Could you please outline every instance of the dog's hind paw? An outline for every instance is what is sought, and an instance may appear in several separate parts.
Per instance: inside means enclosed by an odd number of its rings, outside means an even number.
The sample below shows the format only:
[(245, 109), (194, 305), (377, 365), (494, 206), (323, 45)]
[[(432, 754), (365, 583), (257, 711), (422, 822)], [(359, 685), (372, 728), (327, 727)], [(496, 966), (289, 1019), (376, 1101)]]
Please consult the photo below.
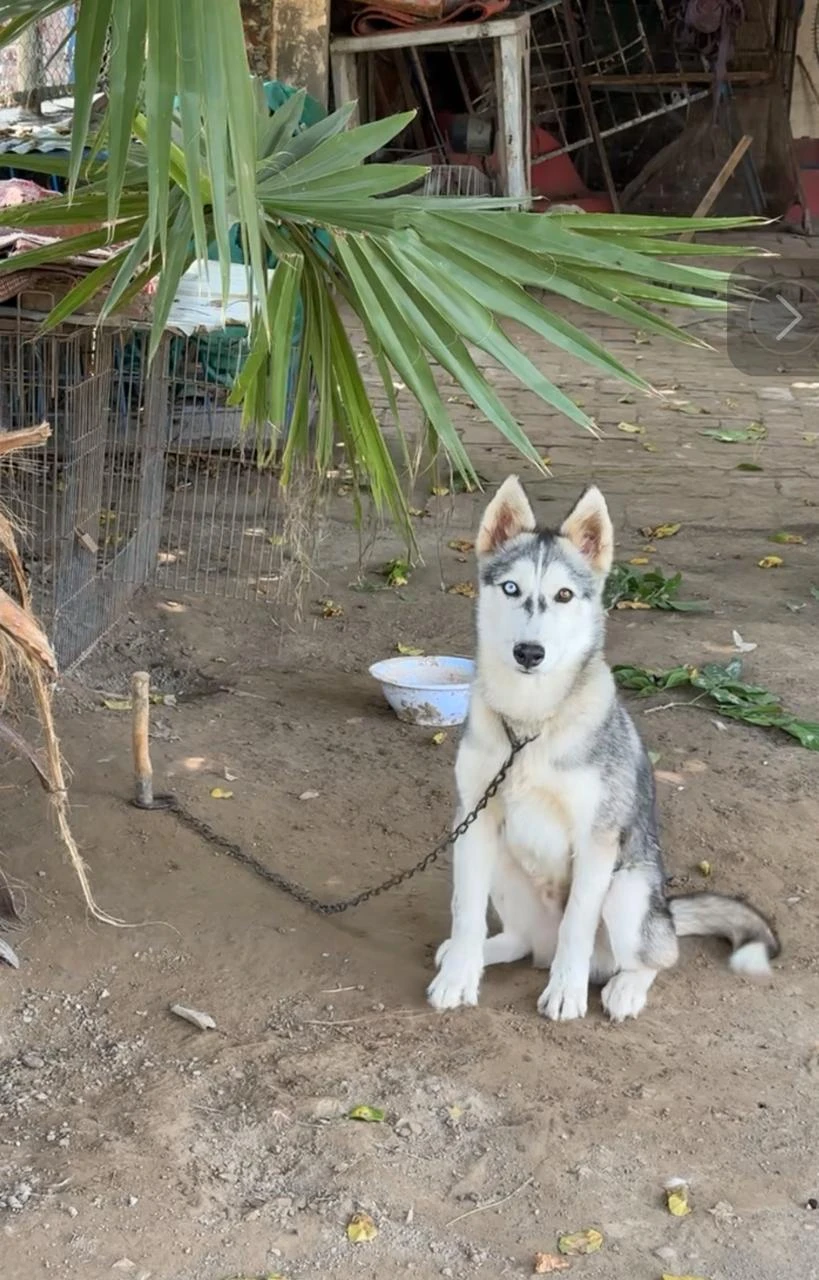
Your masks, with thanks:
[(481, 951), (478, 952), (477, 961), (452, 947), (451, 940), (447, 940), (439, 949), (436, 961), (440, 966), (439, 972), (427, 989), (427, 997), (431, 1006), (438, 1010), (454, 1009), (463, 1006), (475, 1006), (478, 1002), (478, 994), (483, 968)]
[(542, 993), (537, 1004), (538, 1011), (542, 1016), (555, 1021), (567, 1021), (584, 1017), (587, 1011), (588, 991), (588, 983), (578, 983), (552, 978)]

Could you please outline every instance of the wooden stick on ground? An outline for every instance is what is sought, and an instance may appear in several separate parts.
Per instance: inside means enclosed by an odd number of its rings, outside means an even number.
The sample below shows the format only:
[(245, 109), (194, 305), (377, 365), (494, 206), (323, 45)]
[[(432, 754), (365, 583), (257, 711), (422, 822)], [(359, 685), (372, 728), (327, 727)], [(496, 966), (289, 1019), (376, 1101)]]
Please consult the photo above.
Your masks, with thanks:
[(135, 802), (137, 807), (149, 809), (153, 807), (153, 775), (149, 747), (149, 701), (150, 677), (147, 672), (135, 672), (131, 682), (132, 706), (132, 735), (135, 787)]
[[(696, 218), (707, 216), (718, 197), (735, 171), (751, 144), (753, 139), (751, 135), (745, 134), (739, 141), (727, 159), (695, 210), (692, 216)], [(689, 243), (693, 241), (695, 232), (684, 232), (679, 238), (680, 242)]]

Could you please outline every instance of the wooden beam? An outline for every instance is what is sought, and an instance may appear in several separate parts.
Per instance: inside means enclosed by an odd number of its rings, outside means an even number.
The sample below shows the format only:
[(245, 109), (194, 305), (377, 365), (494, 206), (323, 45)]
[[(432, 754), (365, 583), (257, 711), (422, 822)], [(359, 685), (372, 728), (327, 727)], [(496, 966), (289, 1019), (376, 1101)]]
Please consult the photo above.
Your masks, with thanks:
[[(698, 205), (692, 216), (696, 218), (707, 216), (722, 191), (733, 174), (753, 141), (752, 136), (745, 134), (739, 141), (734, 148)], [(695, 232), (684, 232), (679, 238), (680, 242), (689, 243), (693, 241)]]
[[(611, 75), (600, 73), (588, 76), (587, 84), (600, 87), (650, 87), (666, 85), (695, 84), (711, 84), (714, 79), (713, 72), (701, 71), (684, 72), (617, 74)], [(729, 71), (724, 78), (728, 83), (751, 84), (765, 83), (774, 80), (774, 73), (766, 70)]]
[(512, 36), (529, 29), (530, 22), (528, 13), (518, 17), (497, 19), (481, 23), (461, 23), (436, 28), (410, 27), (369, 35), (336, 37), (331, 42), (332, 52), (349, 53), (375, 52), (379, 50), (454, 44), (482, 39)]

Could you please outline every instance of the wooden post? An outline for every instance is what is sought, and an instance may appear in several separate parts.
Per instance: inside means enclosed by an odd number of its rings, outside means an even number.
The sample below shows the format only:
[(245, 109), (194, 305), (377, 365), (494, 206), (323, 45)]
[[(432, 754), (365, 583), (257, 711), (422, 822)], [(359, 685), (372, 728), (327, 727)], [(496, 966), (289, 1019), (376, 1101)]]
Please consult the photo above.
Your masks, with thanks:
[(529, 140), (531, 127), (527, 89), (528, 83), (528, 29), (519, 28), (501, 36), (497, 42), (495, 55), (498, 110), (498, 138), (504, 194), (520, 202), (521, 208), (528, 209), (530, 205)]
[(149, 809), (153, 807), (153, 777), (149, 746), (149, 707), (150, 675), (146, 672), (135, 672), (131, 682), (132, 712), (132, 736), (135, 786), (135, 802), (137, 807)]
[[(352, 52), (341, 52), (331, 52), (331, 63), (334, 99), (334, 105), (336, 110), (350, 102), (360, 103), (357, 55)], [(360, 104), (349, 120), (349, 127), (353, 127), (361, 122)]]

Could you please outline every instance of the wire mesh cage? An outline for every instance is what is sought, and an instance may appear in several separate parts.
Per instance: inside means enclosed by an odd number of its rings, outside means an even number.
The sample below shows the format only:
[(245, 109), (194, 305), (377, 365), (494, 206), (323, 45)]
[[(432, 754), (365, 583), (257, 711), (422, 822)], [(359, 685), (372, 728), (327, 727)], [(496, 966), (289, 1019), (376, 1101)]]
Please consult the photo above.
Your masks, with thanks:
[(46, 449), (13, 454), (0, 465), (0, 500), (18, 526), (35, 609), (51, 635), (61, 670), (75, 666), (120, 616), (136, 589), (153, 583), (169, 591), (261, 600), (276, 590), (287, 553), (279, 526), (281, 509), (276, 459), (287, 430), (242, 433), (241, 411), (228, 405), (229, 392), (248, 352), (243, 328), (190, 337), (168, 335), (150, 366), (147, 360), (147, 334), (139, 329), (107, 331), (67, 325), (40, 337), (37, 323), (10, 312), (0, 316), (0, 430), (8, 431), (48, 420), (53, 434)]
[(33, 23), (14, 43), (0, 50), (0, 105), (19, 105), (36, 109), (45, 101), (66, 96), (73, 92), (74, 76), (74, 33), (78, 4), (70, 3)]
[(163, 418), (155, 396), (146, 395), (136, 462), (127, 480), (109, 461), (110, 407), (115, 378), (113, 354), (117, 336), (78, 326), (64, 326), (47, 336), (38, 336), (35, 322), (3, 316), (0, 320), (0, 428), (10, 431), (45, 420), (53, 432), (46, 449), (14, 456), (5, 464), (0, 481), (0, 498), (18, 526), (35, 610), (51, 633), (59, 664), (64, 668), (76, 662), (115, 621), (135, 584), (146, 581), (156, 558), (154, 547), (159, 534), (157, 518), (150, 519), (161, 495)]

